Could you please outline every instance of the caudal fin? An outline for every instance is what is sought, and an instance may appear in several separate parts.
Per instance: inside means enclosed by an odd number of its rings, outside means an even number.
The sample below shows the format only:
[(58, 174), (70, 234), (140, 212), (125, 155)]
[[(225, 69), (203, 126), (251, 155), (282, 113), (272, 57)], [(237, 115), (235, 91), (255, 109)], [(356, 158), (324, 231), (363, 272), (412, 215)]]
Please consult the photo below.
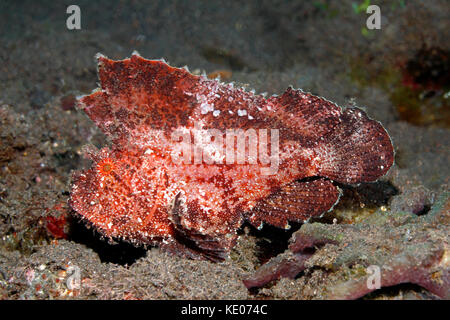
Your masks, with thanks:
[(394, 160), (394, 150), (389, 136), (383, 127), (379, 122), (369, 119), (364, 111), (357, 108), (349, 108), (342, 112), (340, 124), (336, 125), (333, 134), (329, 135), (320, 142), (315, 149), (318, 160), (318, 175), (337, 181), (344, 183), (350, 183), (371, 182), (386, 174), (392, 165)]

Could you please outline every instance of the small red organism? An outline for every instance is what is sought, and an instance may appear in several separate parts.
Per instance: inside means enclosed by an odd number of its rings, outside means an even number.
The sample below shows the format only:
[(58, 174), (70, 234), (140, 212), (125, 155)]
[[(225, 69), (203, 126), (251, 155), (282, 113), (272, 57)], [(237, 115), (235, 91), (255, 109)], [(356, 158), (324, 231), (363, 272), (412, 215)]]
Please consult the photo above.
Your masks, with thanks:
[(300, 90), (288, 89), (284, 94), (267, 98), (206, 77), (193, 75), (185, 69), (174, 68), (159, 60), (147, 60), (134, 53), (131, 58), (116, 62), (99, 55), (99, 75), (101, 88), (79, 99), (78, 105), (112, 141), (112, 147), (99, 150), (88, 148), (86, 154), (94, 163), (92, 169), (74, 173), (70, 204), (75, 211), (107, 237), (116, 237), (138, 244), (158, 244), (169, 251), (195, 258), (218, 260), (224, 259), (236, 242), (236, 231), (245, 220), (258, 227), (264, 223), (287, 228), (289, 221), (303, 221), (329, 210), (339, 199), (339, 190), (332, 182), (349, 183), (371, 182), (384, 175), (394, 162), (393, 148), (390, 138), (380, 123), (369, 119), (363, 111), (356, 108), (342, 109), (333, 103)]
[(65, 203), (58, 203), (51, 208), (47, 210), (47, 215), (43, 219), (45, 227), (47, 231), (53, 238), (58, 239), (67, 239), (68, 235), (68, 220), (69, 210)]
[(56, 239), (65, 239), (67, 238), (67, 234), (65, 230), (63, 230), (67, 227), (67, 223), (65, 215), (58, 218), (57, 218), (51, 216), (46, 217), (45, 221), (46, 223), (46, 227), (49, 233)]

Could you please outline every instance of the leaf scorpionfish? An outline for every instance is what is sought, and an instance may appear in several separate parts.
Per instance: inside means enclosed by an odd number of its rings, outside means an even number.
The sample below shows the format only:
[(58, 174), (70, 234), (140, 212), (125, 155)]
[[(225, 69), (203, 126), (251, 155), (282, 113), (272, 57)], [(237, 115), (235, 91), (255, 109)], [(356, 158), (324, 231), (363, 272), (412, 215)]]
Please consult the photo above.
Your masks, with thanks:
[(174, 253), (196, 259), (224, 260), (236, 242), (238, 229), (245, 220), (258, 228), (265, 223), (282, 228), (289, 228), (289, 221), (301, 222), (330, 210), (339, 200), (340, 192), (335, 183), (352, 184), (375, 181), (389, 170), (394, 160), (394, 151), (390, 137), (379, 122), (369, 119), (365, 112), (357, 108), (342, 108), (325, 99), (290, 87), (280, 96), (265, 97), (235, 86), (192, 74), (185, 68), (171, 67), (162, 60), (147, 60), (135, 53), (129, 58), (117, 62), (98, 54), (98, 70), (101, 87), (78, 99), (78, 105), (111, 140), (111, 146), (100, 149), (85, 147), (85, 155), (94, 162), (90, 169), (74, 173), (69, 203), (77, 214), (92, 225), (105, 237), (122, 239), (138, 245), (155, 245)]

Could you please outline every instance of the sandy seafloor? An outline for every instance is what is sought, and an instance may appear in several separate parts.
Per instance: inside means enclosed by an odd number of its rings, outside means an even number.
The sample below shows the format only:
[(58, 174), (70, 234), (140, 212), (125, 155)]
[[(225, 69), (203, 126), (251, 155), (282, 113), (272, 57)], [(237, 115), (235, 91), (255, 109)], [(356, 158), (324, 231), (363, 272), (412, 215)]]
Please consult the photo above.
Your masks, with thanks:
[[(89, 167), (89, 162), (81, 157), (81, 147), (89, 142), (99, 147), (107, 143), (107, 139), (84, 113), (73, 106), (74, 96), (88, 93), (97, 87), (95, 54), (99, 52), (113, 59), (127, 58), (135, 49), (145, 58), (165, 58), (173, 66), (188, 66), (192, 72), (227, 70), (221, 74), (232, 75), (223, 81), (234, 81), (258, 92), (280, 94), (290, 85), (324, 97), (344, 107), (357, 105), (383, 124), (392, 138), (396, 153), (395, 166), (378, 183), (346, 188), (341, 202), (334, 210), (315, 222), (323, 224), (357, 225), (375, 213), (420, 215), (408, 229), (418, 240), (407, 247), (408, 239), (386, 239), (379, 260), (388, 263), (395, 257), (403, 258), (404, 273), (414, 270), (416, 261), (408, 260), (407, 250), (420, 250), (427, 268), (432, 269), (434, 281), (448, 284), (449, 212), (441, 212), (441, 222), (425, 226), (426, 216), (436, 200), (448, 191), (450, 143), (448, 94), (450, 9), (448, 1), (378, 1), (382, 15), (382, 30), (364, 30), (367, 14), (357, 7), (364, 1), (5, 1), (0, 1), (0, 299), (321, 299), (333, 297), (334, 288), (344, 286), (359, 274), (353, 270), (367, 265), (364, 259), (383, 246), (372, 246), (383, 239), (377, 232), (396, 227), (386, 223), (359, 239), (352, 256), (340, 246), (326, 246), (317, 250), (313, 262), (294, 279), (274, 281), (258, 289), (247, 290), (242, 281), (269, 259), (285, 251), (292, 233), (300, 228), (300, 223), (287, 231), (265, 226), (260, 232), (247, 225), (242, 227), (238, 244), (227, 261), (220, 263), (190, 260), (168, 255), (157, 248), (137, 248), (122, 242), (111, 244), (76, 220), (67, 216), (71, 171)], [(435, 299), (440, 297), (418, 285), (411, 283), (394, 284), (362, 296), (369, 299)], [(66, 25), (66, 7), (77, 3), (81, 9), (81, 30), (67, 30)], [(81, 290), (68, 290), (66, 281), (74, 268), (81, 272)], [(415, 62), (415, 70), (424, 73), (425, 80), (405, 81), (408, 62)], [(440, 255), (433, 261), (430, 257), (434, 247)], [(417, 55), (421, 49), (438, 54)]]

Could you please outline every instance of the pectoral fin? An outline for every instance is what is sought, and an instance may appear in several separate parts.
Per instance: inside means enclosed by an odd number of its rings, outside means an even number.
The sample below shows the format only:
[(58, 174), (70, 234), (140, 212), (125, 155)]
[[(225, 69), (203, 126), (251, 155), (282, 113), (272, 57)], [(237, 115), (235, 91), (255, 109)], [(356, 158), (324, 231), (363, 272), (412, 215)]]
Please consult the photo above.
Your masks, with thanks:
[(247, 215), (247, 220), (258, 228), (263, 222), (275, 226), (284, 228), (288, 226), (288, 221), (302, 222), (312, 217), (317, 216), (331, 209), (337, 202), (340, 196), (340, 190), (330, 181), (319, 177), (319, 179), (308, 181), (295, 181), (281, 188), (266, 198), (259, 201), (255, 207)]
[(179, 193), (174, 200), (172, 209), (170, 213), (170, 218), (173, 224), (174, 230), (173, 240), (175, 240), (161, 246), (164, 250), (188, 257), (193, 259), (197, 259), (201, 258), (216, 262), (226, 260), (230, 250), (235, 244), (237, 237), (236, 233), (230, 234), (203, 234), (194, 229), (190, 229), (183, 224), (181, 217), (183, 216), (184, 212), (183, 206), (185, 205), (181, 199), (181, 194)]

